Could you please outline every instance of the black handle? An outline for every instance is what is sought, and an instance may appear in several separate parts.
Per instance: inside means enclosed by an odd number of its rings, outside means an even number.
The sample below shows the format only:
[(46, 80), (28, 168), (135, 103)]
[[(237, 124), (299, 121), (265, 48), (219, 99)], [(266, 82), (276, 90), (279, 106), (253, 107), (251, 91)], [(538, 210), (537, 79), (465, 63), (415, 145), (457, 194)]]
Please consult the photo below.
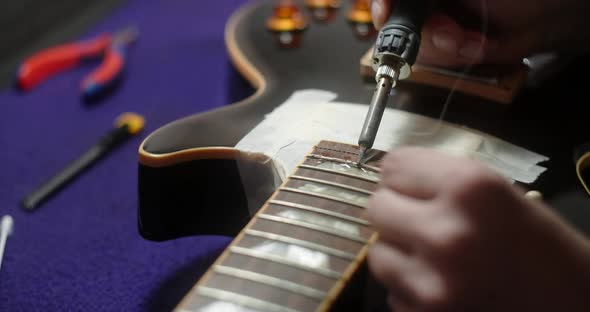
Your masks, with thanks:
[(419, 50), (420, 44), (421, 31), (427, 16), (430, 10), (430, 0), (397, 0), (389, 18), (384, 26), (380, 31), (376, 43), (374, 56), (378, 65), (389, 62), (389, 60), (382, 57), (388, 55), (394, 55), (403, 59), (405, 63), (411, 66), (415, 63)]
[(392, 26), (404, 26), (416, 34), (420, 35), (423, 26), (429, 10), (430, 4), (430, 0), (397, 0), (392, 7), (389, 18), (382, 29)]

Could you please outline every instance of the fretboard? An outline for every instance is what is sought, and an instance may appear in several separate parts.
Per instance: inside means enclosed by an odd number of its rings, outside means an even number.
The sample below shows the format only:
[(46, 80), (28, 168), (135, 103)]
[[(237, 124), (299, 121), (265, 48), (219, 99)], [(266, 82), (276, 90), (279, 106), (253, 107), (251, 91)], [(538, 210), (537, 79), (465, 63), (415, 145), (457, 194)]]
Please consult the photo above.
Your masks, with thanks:
[(379, 179), (379, 170), (376, 166), (384, 153), (373, 150), (370, 161), (361, 167), (357, 167), (358, 147), (339, 143), (321, 141), (307, 156), (288, 179), (277, 190), (181, 302), (175, 311), (223, 311), (227, 310), (238, 311), (321, 311), (329, 309), (366, 257), (368, 244), (377, 238), (367, 221), (365, 207)]

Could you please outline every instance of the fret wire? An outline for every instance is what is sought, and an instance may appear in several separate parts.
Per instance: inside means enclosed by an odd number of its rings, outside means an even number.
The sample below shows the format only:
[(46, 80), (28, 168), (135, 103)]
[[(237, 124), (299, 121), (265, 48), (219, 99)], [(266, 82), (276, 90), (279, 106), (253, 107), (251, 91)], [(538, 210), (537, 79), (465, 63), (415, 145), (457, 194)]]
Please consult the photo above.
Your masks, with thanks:
[(292, 225), (296, 226), (310, 229), (329, 234), (350, 240), (365, 244), (368, 243), (368, 240), (360, 236), (350, 234), (339, 230), (328, 228), (324, 226), (319, 225), (298, 220), (294, 219), (277, 216), (265, 214), (258, 214), (257, 218), (273, 221)]
[(372, 171), (376, 173), (380, 173), (381, 169), (377, 167), (354, 161), (348, 160), (332, 157), (325, 156), (318, 154), (310, 154), (306, 157), (317, 159), (324, 160), (332, 162), (336, 162), (340, 163), (347, 164), (357, 167), (358, 167)]
[[(309, 286), (279, 279), (275, 277), (252, 271), (225, 266), (219, 264), (210, 269), (215, 273), (260, 283), (288, 291), (322, 301), (331, 294)], [(211, 287), (197, 285), (195, 290), (199, 295), (253, 309), (272, 312), (299, 312), (297, 310), (250, 296)], [(258, 250), (231, 245), (228, 247), (229, 254), (232, 253), (289, 266), (335, 279), (339, 282), (344, 275), (329, 268), (308, 266), (285, 257)], [(336, 257), (351, 261), (355, 261), (358, 256), (352, 253), (292, 237), (246, 228), (241, 235), (247, 235), (304, 247)], [(318, 231), (364, 244), (368, 243), (368, 239), (363, 238), (360, 234), (355, 235), (339, 229), (329, 228), (294, 218), (289, 218), (261, 213), (257, 217), (264, 219)], [(361, 218), (354, 217), (341, 213), (317, 207), (277, 200), (269, 200), (267, 203), (313, 212), (367, 226), (369, 222)], [(372, 183), (378, 183), (380, 178), (367, 175), (351, 173), (344, 171), (301, 163), (298, 168), (313, 170), (338, 175)], [(280, 187), (279, 190), (317, 197), (350, 205), (361, 208), (365, 208), (362, 203), (331, 195), (289, 187)], [(369, 196), (373, 193), (368, 190), (326, 180), (297, 175), (293, 175), (289, 178), (330, 186)], [(349, 165), (361, 169), (365, 169), (376, 174), (381, 174), (380, 168), (348, 160), (325, 156), (311, 152), (306, 158)]]
[(289, 308), (264, 300), (240, 294), (233, 292), (209, 287), (201, 286), (196, 289), (199, 295), (219, 300), (236, 304), (240, 306), (256, 309), (261, 311), (276, 312), (299, 312), (299, 310)]
[(344, 199), (334, 196), (302, 190), (296, 188), (286, 187), (280, 187), (279, 190), (307, 195), (335, 201), (354, 206), (361, 208), (365, 208), (364, 206), (355, 202)]
[(341, 274), (335, 271), (329, 269), (312, 267), (306, 266), (296, 262), (289, 259), (259, 251), (237, 246), (230, 246), (229, 250), (233, 253), (248, 256), (281, 264), (297, 268), (304, 270), (322, 275), (330, 278), (337, 279), (341, 278)]
[(307, 169), (331, 173), (348, 177), (365, 181), (373, 183), (377, 183), (379, 180), (375, 178), (366, 177), (337, 170), (330, 169), (326, 168), (317, 167), (317, 166), (301, 164), (297, 167)]
[(288, 178), (291, 179), (300, 180), (312, 182), (340, 188), (347, 190), (356, 192), (371, 196), (373, 192), (360, 188), (350, 186), (343, 184), (333, 182), (320, 179), (313, 178), (302, 176), (297, 175), (293, 175)]
[(284, 280), (271, 276), (251, 271), (225, 266), (218, 265), (213, 269), (217, 273), (247, 280), (285, 290), (289, 292), (312, 298), (321, 301), (326, 297), (327, 293), (324, 292), (311, 287)]
[(244, 233), (251, 236), (259, 237), (267, 239), (281, 242), (289, 244), (296, 245), (314, 250), (347, 260), (354, 260), (357, 258), (354, 254), (315, 243), (310, 242), (294, 238), (263, 231), (247, 229)]
[(274, 204), (292, 208), (294, 208), (314, 212), (330, 216), (360, 224), (365, 226), (369, 226), (371, 224), (367, 220), (332, 211), (316, 207), (286, 201), (278, 200), (270, 200), (268, 204)]

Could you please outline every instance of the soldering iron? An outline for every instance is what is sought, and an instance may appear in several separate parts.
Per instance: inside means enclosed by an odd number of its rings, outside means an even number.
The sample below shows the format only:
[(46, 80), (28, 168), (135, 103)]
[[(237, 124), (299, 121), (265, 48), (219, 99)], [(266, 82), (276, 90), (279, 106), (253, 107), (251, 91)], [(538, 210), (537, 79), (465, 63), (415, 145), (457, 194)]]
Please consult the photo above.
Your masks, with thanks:
[(376, 73), (375, 77), (377, 84), (363, 126), (358, 143), (360, 148), (359, 163), (363, 163), (366, 151), (372, 147), (391, 92), (398, 80), (406, 79), (411, 73), (411, 67), (415, 62), (420, 46), (421, 30), (429, 11), (430, 0), (397, 0), (389, 18), (378, 34), (374, 48), (372, 59), (372, 66)]

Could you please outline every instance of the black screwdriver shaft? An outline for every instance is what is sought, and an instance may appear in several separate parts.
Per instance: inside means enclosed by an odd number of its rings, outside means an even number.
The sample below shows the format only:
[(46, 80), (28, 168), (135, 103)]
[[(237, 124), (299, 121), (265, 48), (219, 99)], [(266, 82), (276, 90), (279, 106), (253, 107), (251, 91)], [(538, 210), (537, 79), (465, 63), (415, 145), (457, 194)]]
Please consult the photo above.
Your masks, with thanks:
[(97, 143), (63, 169), (25, 197), (22, 202), (22, 206), (27, 210), (31, 211), (37, 208), (47, 199), (65, 186), (86, 169), (95, 163), (125, 139), (131, 136), (128, 130), (127, 125), (111, 130)]

